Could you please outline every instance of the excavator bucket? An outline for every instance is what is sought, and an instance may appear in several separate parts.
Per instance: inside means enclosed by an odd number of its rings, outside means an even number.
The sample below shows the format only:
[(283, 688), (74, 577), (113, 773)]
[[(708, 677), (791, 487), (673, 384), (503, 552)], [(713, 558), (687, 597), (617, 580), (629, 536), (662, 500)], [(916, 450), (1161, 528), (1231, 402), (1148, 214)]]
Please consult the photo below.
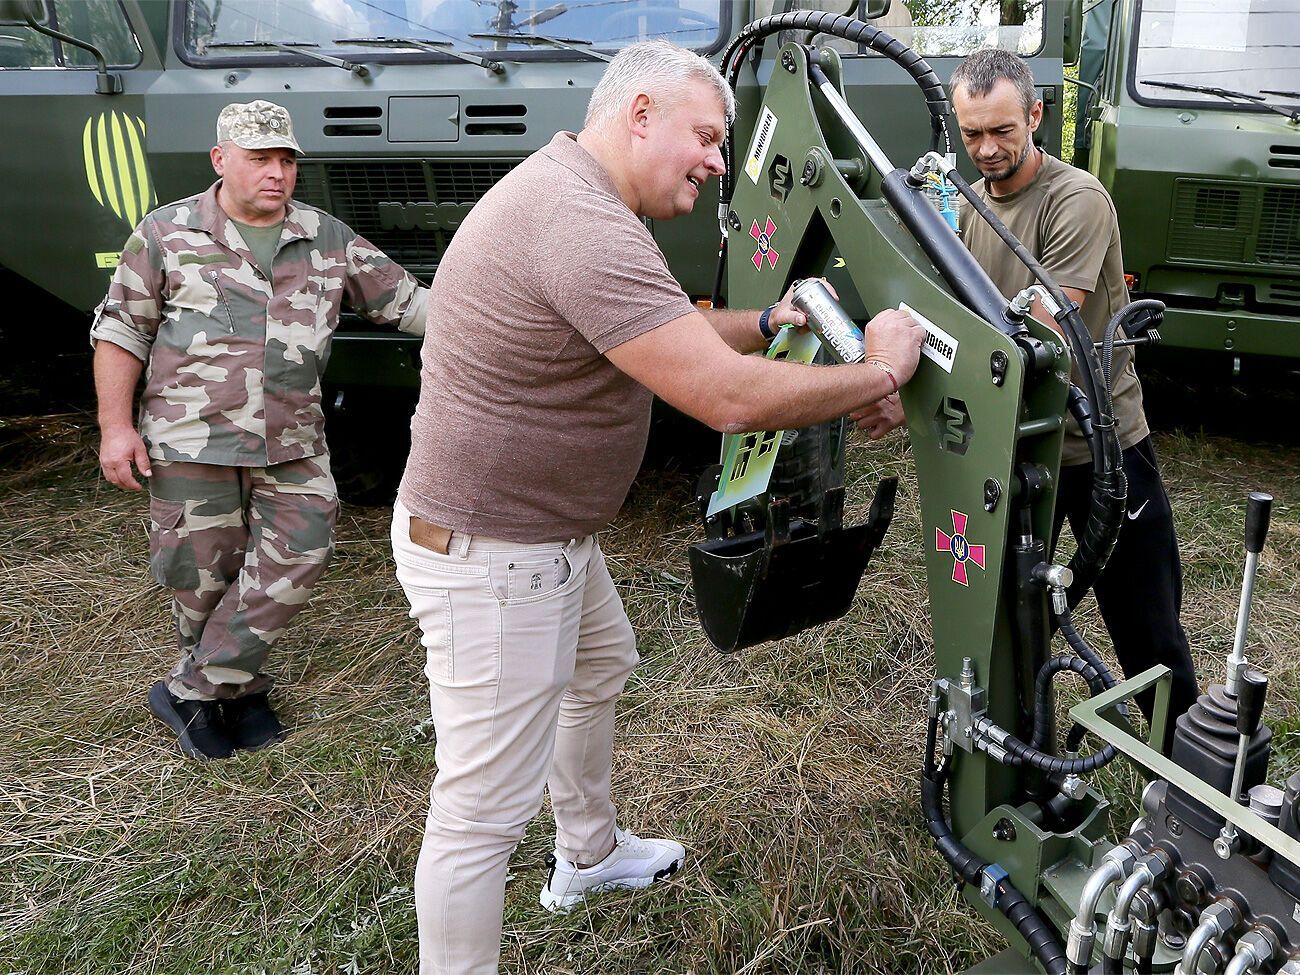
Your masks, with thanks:
[(698, 615), (708, 639), (720, 651), (729, 652), (789, 636), (807, 628), (842, 617), (848, 611), (872, 552), (879, 546), (892, 518), (898, 480), (888, 477), (879, 483), (865, 524), (842, 528), (844, 487), (831, 488), (823, 497), (822, 516), (816, 522), (789, 518), (786, 503), (777, 499), (768, 504), (765, 528), (694, 544), (688, 551)]

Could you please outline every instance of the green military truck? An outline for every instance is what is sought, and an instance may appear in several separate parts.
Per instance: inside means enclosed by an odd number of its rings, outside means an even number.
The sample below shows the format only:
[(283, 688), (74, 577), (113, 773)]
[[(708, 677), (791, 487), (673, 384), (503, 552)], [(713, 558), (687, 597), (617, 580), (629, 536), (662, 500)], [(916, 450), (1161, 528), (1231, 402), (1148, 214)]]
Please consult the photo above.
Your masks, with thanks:
[[(47, 359), (68, 349), (85, 356), (85, 314), (100, 301), (128, 231), (152, 206), (199, 192), (214, 179), (208, 159), (217, 113), (225, 103), (266, 98), (288, 107), (304, 150), (295, 198), (332, 212), (427, 282), (466, 211), (503, 175), (560, 129), (579, 129), (590, 92), (611, 56), (628, 43), (661, 36), (715, 58), (750, 19), (795, 8), (855, 10), (918, 49), (945, 81), (963, 54), (991, 43), (1028, 56), (1048, 106), (1049, 147), (1059, 152), (1066, 0), (914, 0), (910, 3), (770, 0), (5, 0), (0, 4), (0, 102), (5, 139), (0, 148), (0, 282), (12, 310), (0, 323), (8, 340), (34, 346)], [(418, 348), (411, 339), (349, 321), (337, 333), (328, 367), (331, 442), (340, 479), (364, 489), (371, 456), (390, 455), (418, 380)], [(912, 83), (896, 65), (876, 55), (831, 39), (844, 59), (848, 98), (897, 163), (908, 165), (929, 145), (929, 120)], [(718, 244), (716, 185), (709, 186), (692, 216), (651, 227), (688, 295), (702, 299), (712, 292)], [(783, 238), (776, 228), (733, 232), (731, 254), (741, 260), (761, 251), (779, 262)], [(752, 113), (758, 87), (752, 75), (740, 101)], [(736, 139), (746, 145), (754, 119), (743, 117)]]
[(1088, 5), (1079, 77), (1092, 87), (1081, 92), (1075, 163), (1091, 170), (1111, 192), (1119, 214), (1126, 267), (1135, 296), (1159, 298), (1168, 305), (1161, 334), (1166, 345), (1211, 353), (1238, 369), (1243, 359), (1268, 364), (1270, 357), (1300, 357), (1300, 1), (1287, 0), (1099, 0)]

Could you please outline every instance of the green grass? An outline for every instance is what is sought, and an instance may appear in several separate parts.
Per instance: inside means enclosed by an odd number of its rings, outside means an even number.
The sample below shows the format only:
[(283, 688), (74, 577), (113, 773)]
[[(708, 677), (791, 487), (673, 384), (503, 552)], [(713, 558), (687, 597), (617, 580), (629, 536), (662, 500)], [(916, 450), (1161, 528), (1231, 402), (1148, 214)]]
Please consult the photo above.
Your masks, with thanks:
[[(165, 596), (147, 581), (143, 498), (114, 491), (98, 478), (83, 421), (64, 418), (24, 446), (22, 467), (0, 478), (0, 711), (7, 726), (0, 766), (0, 973), (366, 973), (414, 971), (416, 950), (411, 883), (434, 762), (421, 650), (388, 561), (385, 510), (347, 510), (341, 522), (338, 559), (271, 661), (291, 738), (277, 749), (207, 766), (184, 760), (143, 708), (143, 691), (172, 661)], [(899, 515), (848, 618), (729, 658), (711, 651), (699, 633), (687, 580), (685, 546), (698, 537), (689, 476), (646, 473), (603, 543), (641, 641), (642, 662), (622, 702), (614, 771), (622, 819), (636, 830), (674, 835), (687, 845), (692, 863), (678, 879), (642, 896), (610, 895), (568, 916), (552, 917), (536, 905), (553, 826), (545, 809), (516, 853), (507, 890), (504, 970), (513, 973), (883, 973), (958, 970), (1003, 947), (997, 935), (961, 902), (921, 826), (916, 785), (932, 656), (910, 463), (901, 440), (852, 447), (851, 518), (860, 518), (878, 476), (900, 473)], [(1239, 444), (1220, 436), (1179, 433), (1157, 438), (1184, 548), (1187, 588), (1185, 621), (1203, 675), (1219, 675), (1235, 619), (1244, 493), (1262, 487), (1280, 497), (1259, 583), (1251, 653), (1274, 677), (1275, 781), (1300, 758), (1297, 561), (1300, 556), (1300, 449)], [(1081, 623), (1097, 636), (1096, 615), (1085, 610)]]

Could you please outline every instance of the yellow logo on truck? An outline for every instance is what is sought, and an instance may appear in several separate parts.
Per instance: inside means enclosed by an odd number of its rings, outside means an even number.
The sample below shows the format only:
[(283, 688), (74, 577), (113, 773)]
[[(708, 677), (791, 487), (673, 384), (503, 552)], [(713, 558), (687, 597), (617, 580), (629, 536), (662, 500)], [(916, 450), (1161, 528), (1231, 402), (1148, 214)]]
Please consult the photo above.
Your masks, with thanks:
[(83, 147), (86, 175), (90, 189), (97, 201), (134, 228), (156, 202), (156, 197), (149, 174), (145, 152), (145, 127), (142, 119), (112, 110), (88, 119), (83, 132)]

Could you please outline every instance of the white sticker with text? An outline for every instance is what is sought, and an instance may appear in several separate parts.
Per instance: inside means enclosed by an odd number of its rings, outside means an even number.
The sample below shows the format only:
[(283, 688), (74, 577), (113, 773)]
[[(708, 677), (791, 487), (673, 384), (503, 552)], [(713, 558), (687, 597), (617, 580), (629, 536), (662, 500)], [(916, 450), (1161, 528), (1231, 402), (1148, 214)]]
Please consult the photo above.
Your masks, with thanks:
[(744, 168), (747, 175), (757, 186), (761, 174), (764, 161), (772, 140), (778, 119), (770, 109), (764, 106), (756, 127), (754, 136)]
[(905, 303), (900, 303), (899, 309), (908, 314), (926, 329), (927, 335), (920, 351), (947, 372), (951, 374), (958, 348), (958, 340), (941, 328), (921, 315)]

